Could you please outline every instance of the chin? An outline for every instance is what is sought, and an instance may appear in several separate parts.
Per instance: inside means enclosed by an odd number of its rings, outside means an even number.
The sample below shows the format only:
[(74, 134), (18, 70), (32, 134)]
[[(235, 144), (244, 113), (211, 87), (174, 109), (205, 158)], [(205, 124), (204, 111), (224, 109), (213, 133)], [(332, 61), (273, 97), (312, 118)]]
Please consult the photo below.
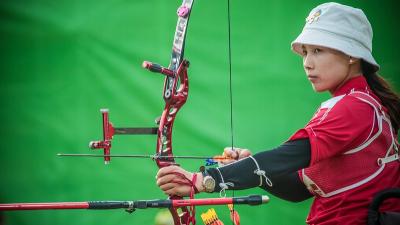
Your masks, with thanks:
[(317, 85), (312, 84), (312, 87), (314, 91), (320, 93), (318, 92), (322, 92), (327, 91), (327, 89), (322, 87), (320, 87)]

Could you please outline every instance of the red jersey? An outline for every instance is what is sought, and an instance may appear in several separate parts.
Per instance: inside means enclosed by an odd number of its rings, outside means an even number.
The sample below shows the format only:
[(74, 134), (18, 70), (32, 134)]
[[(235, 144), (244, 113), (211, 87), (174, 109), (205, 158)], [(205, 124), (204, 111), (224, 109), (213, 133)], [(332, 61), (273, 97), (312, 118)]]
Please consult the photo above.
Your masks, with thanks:
[[(347, 225), (345, 224), (366, 225), (367, 210), (373, 196), (379, 191), (393, 187), (400, 187), (400, 164), (398, 160), (382, 165), (376, 163), (379, 156), (387, 156), (394, 153), (396, 145), (396, 135), (390, 125), (390, 120), (385, 120), (386, 110), (380, 105), (380, 101), (369, 88), (364, 76), (359, 76), (350, 80), (335, 92), (333, 98), (323, 103), (308, 124), (293, 135), (290, 140), (309, 138), (311, 146), (311, 161), (309, 167), (299, 171), (300, 177), (312, 193), (316, 196), (310, 210), (307, 220), (307, 224), (329, 225), (334, 224)], [(380, 209), (400, 212), (400, 201), (388, 200)]]

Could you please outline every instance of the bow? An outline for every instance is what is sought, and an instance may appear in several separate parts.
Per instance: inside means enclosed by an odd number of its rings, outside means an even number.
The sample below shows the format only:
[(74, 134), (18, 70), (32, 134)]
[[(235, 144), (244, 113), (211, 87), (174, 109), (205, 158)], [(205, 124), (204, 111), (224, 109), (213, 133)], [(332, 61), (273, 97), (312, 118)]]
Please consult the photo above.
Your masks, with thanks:
[[(156, 121), (158, 128), (116, 128), (109, 122), (108, 111), (105, 109), (101, 110), (103, 117), (103, 141), (94, 141), (89, 144), (90, 148), (95, 149), (103, 149), (104, 153), (104, 160), (107, 165), (110, 161), (111, 140), (115, 134), (157, 134), (157, 139), (156, 152), (153, 158), (156, 162), (157, 166), (160, 168), (172, 165), (177, 165), (173, 154), (172, 137), (172, 129), (177, 113), (187, 100), (189, 88), (187, 70), (189, 66), (189, 62), (184, 57), (185, 38), (189, 20), (194, 0), (184, 0), (177, 11), (178, 18), (173, 43), (171, 59), (168, 68), (152, 62), (144, 61), (142, 67), (152, 72), (159, 73), (165, 76), (163, 91), (163, 97), (165, 104), (162, 114)], [(169, 208), (175, 225), (190, 224), (195, 224), (195, 215), (194, 206), (188, 207), (184, 205)], [(183, 199), (177, 196), (169, 196), (170, 199), (177, 200)], [(188, 180), (186, 184), (193, 185), (194, 181)], [(207, 163), (209, 165), (216, 161), (212, 161)], [(228, 0), (228, 12), (230, 6)], [(192, 192), (191, 198), (194, 196)]]
[[(165, 75), (163, 91), (163, 96), (165, 104), (162, 114), (156, 121), (158, 128), (116, 128), (109, 122), (108, 109), (101, 109), (103, 119), (103, 140), (90, 142), (89, 147), (93, 149), (103, 149), (104, 153), (104, 160), (107, 165), (110, 161), (111, 140), (115, 134), (157, 134), (157, 140), (156, 151), (154, 159), (158, 167), (160, 168), (176, 164), (173, 153), (172, 138), (172, 129), (177, 114), (179, 110), (185, 103), (187, 99), (189, 91), (187, 69), (189, 66), (189, 62), (183, 58), (184, 54), (185, 38), (191, 11), (194, 0), (183, 0), (183, 1), (177, 12), (178, 18), (173, 43), (171, 59), (168, 68), (162, 66), (151, 62), (145, 61), (142, 66), (152, 72), (159, 73)], [(176, 207), (171, 207), (170, 211), (176, 225), (195, 223), (193, 216), (190, 212), (194, 210), (193, 206), (190, 211), (187, 206), (178, 206)], [(176, 196), (170, 196), (170, 199), (178, 200), (183, 198)]]
[[(144, 61), (143, 66), (151, 71), (161, 73), (165, 75), (163, 95), (165, 106), (158, 124), (156, 154), (160, 156), (173, 156), (172, 139), (172, 130), (174, 121), (177, 113), (187, 100), (189, 87), (188, 84), (187, 68), (189, 67), (189, 62), (183, 59), (184, 53), (184, 47), (187, 28), (192, 7), (194, 0), (183, 0), (182, 4), (177, 11), (178, 16), (178, 20), (173, 41), (172, 55), (168, 69), (153, 63), (145, 62)], [(193, 215), (190, 215), (190, 211), (187, 206), (182, 206), (178, 207), (170, 207), (169, 209), (174, 220), (174, 225), (189, 224)], [(170, 159), (156, 160), (157, 166), (160, 168), (176, 164), (174, 158), (168, 158)], [(182, 199), (182, 197), (174, 196), (170, 196), (171, 199)], [(192, 212), (194, 212), (194, 206), (192, 206)]]
[[(184, 0), (177, 11), (178, 18), (173, 43), (171, 59), (168, 68), (152, 62), (144, 61), (142, 66), (152, 72), (159, 73), (165, 76), (163, 91), (163, 97), (165, 104), (162, 114), (156, 121), (158, 128), (114, 128), (109, 121), (108, 110), (102, 109), (103, 121), (103, 141), (93, 141), (88, 145), (93, 149), (103, 149), (104, 153), (104, 160), (107, 165), (110, 161), (110, 157), (111, 141), (114, 134), (157, 134), (157, 139), (156, 152), (153, 158), (156, 162), (157, 166), (160, 168), (172, 165), (177, 165), (173, 154), (172, 137), (172, 129), (177, 113), (187, 100), (189, 88), (187, 70), (189, 66), (189, 62), (184, 57), (185, 38), (189, 20), (194, 0)], [(169, 208), (175, 225), (190, 224), (195, 224), (195, 213), (194, 206), (188, 207), (184, 205)], [(183, 199), (177, 196), (169, 196), (170, 199), (177, 200)], [(194, 180), (188, 180), (185, 184), (194, 185)], [(194, 187), (190, 198), (194, 198), (193, 197)], [(207, 162), (208, 166), (213, 162)]]

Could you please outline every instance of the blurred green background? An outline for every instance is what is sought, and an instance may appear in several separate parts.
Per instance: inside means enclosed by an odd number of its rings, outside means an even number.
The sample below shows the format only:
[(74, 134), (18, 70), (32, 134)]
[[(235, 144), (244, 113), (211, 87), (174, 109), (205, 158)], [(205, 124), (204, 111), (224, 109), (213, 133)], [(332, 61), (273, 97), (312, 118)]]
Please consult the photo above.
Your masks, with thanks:
[[(56, 153), (90, 153), (87, 147), (89, 141), (100, 139), (102, 134), (100, 108), (109, 107), (111, 120), (116, 127), (153, 126), (154, 119), (160, 115), (164, 104), (162, 97), (163, 77), (140, 68), (142, 60), (150, 60), (168, 66), (177, 17), (175, 12), (181, 0), (110, 0), (106, 1), (48, 0), (1, 0), (0, 5), (0, 67), (1, 71), (0, 94), (1, 98), (0, 161), (1, 171), (0, 202), (30, 202), (152, 199), (165, 197), (155, 184), (156, 164), (148, 159), (113, 159), (107, 167), (100, 158), (58, 158)], [(324, 1), (243, 1), (231, 0), (233, 121), (234, 146), (250, 148), (255, 152), (272, 148), (280, 144), (308, 121), (320, 103), (330, 97), (327, 93), (315, 94), (303, 72), (301, 59), (290, 51), (290, 42), (299, 34), (310, 10)], [(187, 36), (185, 56), (191, 63), (189, 70), (190, 84), (189, 99), (178, 115), (174, 127), (174, 154), (179, 155), (219, 155), (223, 148), (230, 145), (230, 122), (227, 1), (195, 0)], [(374, 54), (382, 68), (381, 72), (398, 90), (400, 85), (399, 24), (399, 5), (394, 1), (338, 1), (364, 9), (374, 27)], [(1, 213), (2, 223), (8, 225), (37, 224), (153, 224), (159, 209), (138, 210), (130, 216), (121, 210), (101, 211), (70, 210), (66, 211), (26, 211)], [(291, 203), (272, 197), (270, 204), (256, 207), (237, 206), (243, 224), (272, 224), (276, 225), (303, 224), (311, 201)], [(115, 136), (112, 153), (153, 154), (155, 150), (155, 136)], [(225, 224), (230, 224), (227, 206), (214, 207)], [(179, 160), (183, 167), (192, 170), (197, 170), (202, 161)], [(260, 188), (243, 191), (236, 191), (234, 195), (263, 194)], [(198, 221), (200, 213), (206, 211), (207, 207), (198, 207)], [(217, 197), (219, 194), (209, 195), (203, 194), (198, 197)]]

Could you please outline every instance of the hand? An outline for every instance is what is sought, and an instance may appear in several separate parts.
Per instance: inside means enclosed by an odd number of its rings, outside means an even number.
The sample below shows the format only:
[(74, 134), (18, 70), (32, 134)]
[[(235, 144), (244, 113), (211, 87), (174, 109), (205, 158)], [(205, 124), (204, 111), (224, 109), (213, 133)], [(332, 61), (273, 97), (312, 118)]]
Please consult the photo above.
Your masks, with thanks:
[[(157, 185), (162, 189), (165, 194), (170, 195), (175, 195), (183, 197), (185, 196), (189, 196), (191, 191), (191, 187), (187, 182), (192, 180), (194, 174), (187, 171), (178, 166), (169, 166), (167, 167), (161, 168), (158, 172), (156, 176), (157, 181)], [(199, 172), (197, 175), (197, 179), (195, 183), (196, 188), (199, 192), (203, 192), (204, 190), (202, 183), (203, 181), (203, 175)]]
[(229, 164), (241, 159), (249, 156), (252, 155), (251, 151), (247, 149), (238, 148), (232, 147), (226, 147), (224, 150), (223, 156), (227, 157), (229, 159), (220, 160), (219, 163), (220, 165), (224, 165)]

